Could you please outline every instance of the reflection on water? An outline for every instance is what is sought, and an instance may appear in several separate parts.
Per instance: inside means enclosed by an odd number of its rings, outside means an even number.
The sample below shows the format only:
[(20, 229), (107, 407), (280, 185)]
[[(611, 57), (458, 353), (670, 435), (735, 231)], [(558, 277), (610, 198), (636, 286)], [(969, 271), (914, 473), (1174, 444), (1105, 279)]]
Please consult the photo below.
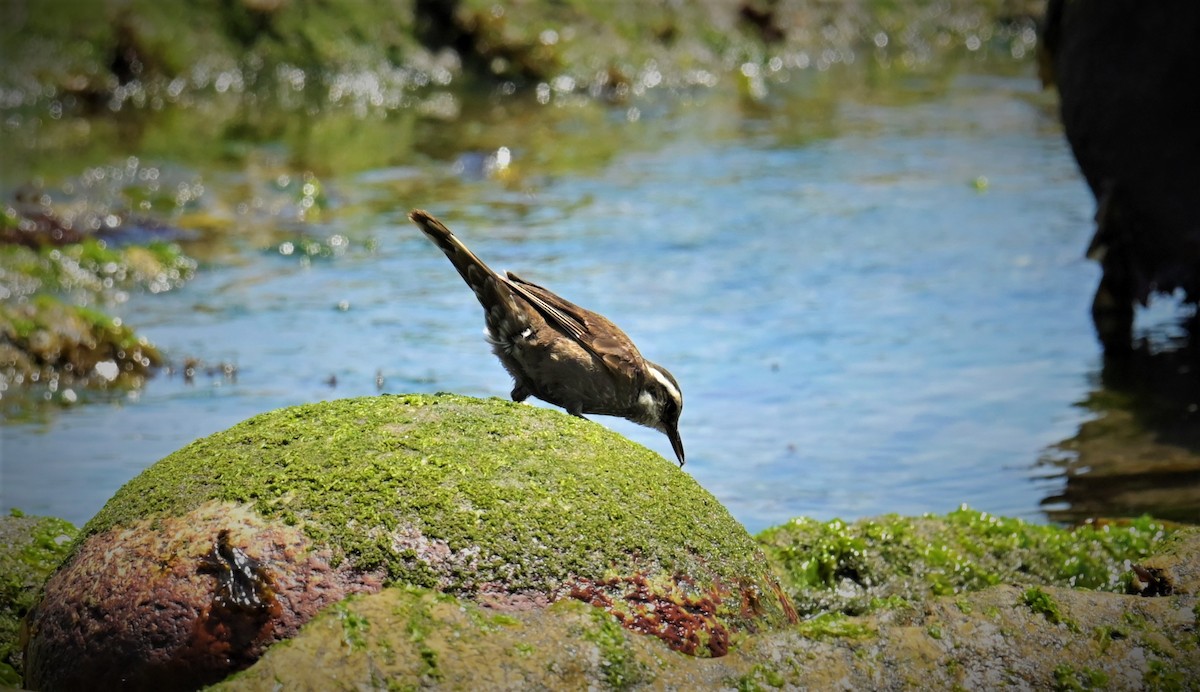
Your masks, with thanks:
[(1083, 405), (1096, 416), (1082, 425), (1077, 435), (1058, 446), (1050, 464), (1060, 467), (1065, 479), (1063, 491), (1043, 501), (1048, 516), (1057, 521), (1075, 521), (1099, 515), (1134, 516), (1146, 513), (1167, 519), (1195, 523), (1200, 521), (1200, 350), (1194, 338), (1181, 335), (1168, 339), (1145, 339), (1131, 354), (1105, 359), (1097, 389), (1091, 392)]
[[(3, 423), (1, 504), (83, 522), (139, 470), (188, 442), (271, 408), (317, 400), (410, 391), (506, 396), (511, 385), (481, 338), (478, 307), (442, 258), (404, 218), (410, 207), (424, 207), (445, 220), (489, 263), (521, 274), (621, 323), (645, 354), (676, 374), (688, 398), (681, 423), (690, 472), (753, 531), (801, 514), (821, 518), (946, 511), (964, 502), (990, 512), (1040, 520), (1043, 498), (1059, 497), (1084, 514), (1125, 510), (1078, 482), (1089, 474), (1048, 475), (1036, 462), (1046, 449), (1093, 423), (1074, 403), (1086, 398), (1101, 363), (1087, 311), (1098, 271), (1081, 257), (1091, 232), (1092, 202), (1062, 139), (1050, 95), (1041, 94), (1030, 67), (1015, 76), (977, 68), (886, 80), (875, 74), (799, 75), (789, 86), (751, 104), (720, 93), (687, 95), (668, 104), (641, 103), (637, 112), (589, 103), (538, 105), (516, 99), (464, 104), (458, 122), (328, 117), (234, 126), (216, 119), (189, 124), (186, 113), (143, 124), (114, 151), (96, 150), (91, 138), (111, 131), (98, 121), (83, 147), (59, 139), (26, 161), (31, 170), (2, 172), (7, 191), (36, 173), (51, 181), (132, 156), (194, 186), (200, 180), (203, 193), (161, 213), (195, 233), (181, 241), (202, 263), (193, 282), (162, 295), (135, 293), (114, 309), (181, 365), (195, 358), (192, 377), (165, 374), (131, 396), (112, 397)], [(596, 420), (670, 457), (663, 436), (619, 420)], [(1177, 499), (1162, 494), (1146, 509), (1177, 517)], [(1122, 391), (1105, 365), (1103, 397)]]

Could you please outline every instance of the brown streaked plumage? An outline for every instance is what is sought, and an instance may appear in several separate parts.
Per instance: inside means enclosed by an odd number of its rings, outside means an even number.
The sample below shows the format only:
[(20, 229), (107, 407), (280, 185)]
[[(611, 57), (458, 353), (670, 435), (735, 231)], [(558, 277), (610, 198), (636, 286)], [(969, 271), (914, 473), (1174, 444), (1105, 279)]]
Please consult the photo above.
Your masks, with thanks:
[(408, 217), (445, 253), (484, 308), (487, 335), (495, 353), (514, 380), (512, 399), (520, 402), (532, 396), (566, 409), (571, 415), (596, 414), (619, 416), (667, 434), (681, 467), (684, 462), (684, 451), (677, 427), (683, 399), (677, 382), (667, 370), (643, 358), (630, 338), (607, 318), (572, 303), (546, 289), (508, 272), (501, 276), (477, 257), (443, 224), (427, 212), (416, 209)]

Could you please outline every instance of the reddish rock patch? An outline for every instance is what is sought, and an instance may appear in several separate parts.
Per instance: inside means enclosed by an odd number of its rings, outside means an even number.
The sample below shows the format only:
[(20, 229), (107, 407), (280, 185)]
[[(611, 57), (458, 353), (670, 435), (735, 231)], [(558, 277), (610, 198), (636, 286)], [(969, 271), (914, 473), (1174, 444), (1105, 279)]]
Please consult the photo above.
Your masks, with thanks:
[[(755, 617), (762, 614), (761, 596), (753, 586), (730, 589), (719, 585), (704, 589), (698, 588), (694, 580), (685, 575), (676, 575), (668, 581), (652, 579), (643, 573), (597, 580), (577, 579), (567, 591), (571, 597), (604, 609), (614, 615), (623, 626), (632, 631), (657, 637), (673, 649), (689, 655), (719, 657), (728, 654), (732, 631), (726, 624), (730, 619), (723, 616), (734, 606), (743, 619)], [(795, 610), (782, 592), (777, 590), (776, 594), (793, 623), (797, 620)]]
[(165, 518), (91, 536), (82, 544), (67, 564), (48, 581), (42, 601), (30, 612), (25, 681), (33, 689), (192, 689), (217, 681), (253, 663), (270, 644), (293, 636), (318, 610), (353, 593), (378, 591), (382, 586), (381, 575), (353, 572), (346, 563), (333, 568), (329, 550), (316, 550), (297, 528), (269, 523), (238, 506), (212, 503), (179, 518)]

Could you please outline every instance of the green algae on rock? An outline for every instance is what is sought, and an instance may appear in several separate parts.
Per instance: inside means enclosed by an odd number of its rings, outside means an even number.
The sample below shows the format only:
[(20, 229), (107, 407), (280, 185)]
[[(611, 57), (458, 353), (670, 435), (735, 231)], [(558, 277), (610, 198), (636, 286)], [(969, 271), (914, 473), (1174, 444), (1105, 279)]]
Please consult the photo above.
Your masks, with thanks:
[(173, 289), (191, 277), (197, 264), (175, 244), (157, 241), (142, 245), (111, 246), (106, 240), (88, 236), (79, 242), (60, 245), (0, 244), (0, 323), (0, 405), (6, 413), (51, 402), (56, 405), (71, 404), (81, 399), (80, 389), (136, 389), (165, 362), (159, 351), (127, 324), (105, 312), (104, 306), (112, 303), (124, 290), (137, 289), (156, 293)]
[(837, 610), (857, 615), (887, 603), (918, 603), (930, 597), (960, 593), (1002, 583), (1063, 586), (1120, 591), (1125, 589), (1128, 570), (1124, 561), (1141, 559), (1161, 548), (1171, 531), (1163, 524), (1149, 518), (1068, 529), (995, 516), (963, 507), (942, 517), (930, 515), (914, 518), (889, 515), (848, 524), (837, 520), (824, 523), (802, 517), (763, 532), (757, 538), (778, 569), (783, 584), (802, 614)]
[(57, 518), (27, 516), (14, 509), (9, 516), (0, 517), (0, 686), (18, 686), (21, 682), (18, 672), (21, 656), (18, 640), (20, 622), (36, 599), (38, 591), (47, 577), (66, 556), (77, 530), (66, 521)]
[(15, 398), (11, 386), (44, 384), (66, 404), (76, 400), (70, 386), (136, 388), (164, 361), (155, 347), (117, 319), (93, 308), (71, 305), (51, 294), (40, 294), (28, 301), (0, 304), (0, 382), (5, 385), (0, 395), (7, 402)]
[[(250, 504), (264, 516), (299, 525), (314, 541), (327, 545), (362, 571), (385, 569), (389, 580), (506, 601), (520, 593), (565, 595), (578, 578), (633, 577), (646, 571), (712, 577), (709, 586), (738, 590), (748, 577), (763, 572), (753, 541), (712, 496), (657, 455), (595, 424), (546, 410), (499, 400), (483, 401), (451, 395), (359, 398), (300, 406), (260, 415), (173, 453), (127, 484), (83, 529), (87, 536), (157, 514), (179, 515), (209, 500)], [(754, 607), (782, 616), (776, 597), (760, 583), (762, 602)]]
[(575, 601), (563, 601), (548, 608), (498, 615), (471, 602), (422, 588), (389, 588), (377, 594), (349, 599), (313, 619), (297, 637), (270, 650), (256, 665), (215, 686), (215, 690), (261, 690), (293, 687), (302, 681), (312, 689), (352, 688), (362, 685), (391, 689), (415, 689), (427, 685), (449, 689), (629, 689), (653, 683), (665, 662), (677, 659), (705, 662), (670, 650), (655, 640), (630, 634), (610, 615)]
[(315, 687), (411, 689), (432, 685), (452, 689), (878, 689), (1085, 689), (1102, 681), (1104, 689), (1186, 689), (1184, 681), (1200, 679), (1200, 642), (1195, 637), (1196, 584), (1183, 577), (1200, 566), (1200, 530), (1180, 531), (1164, 565), (1179, 588), (1171, 597), (1152, 598), (1052, 586), (1037, 587), (1035, 600), (1053, 603), (1060, 620), (1055, 622), (1027, 604), (1027, 589), (1005, 584), (954, 596), (930, 597), (921, 609), (881, 610), (865, 616), (823, 615), (793, 627), (742, 636), (727, 657), (704, 659), (681, 655), (654, 638), (634, 636), (607, 614), (566, 600), (548, 608), (497, 616), (471, 602), (418, 588), (388, 588), (377, 594), (349, 599), (311, 621), (296, 637), (268, 651), (255, 665), (218, 685), (215, 689), (248, 690), (288, 689), (303, 684)]
[(359, 2), (252, 0), (206, 3), (129, 0), (120, 4), (48, 3), (34, 11), (12, 11), (0, 25), (0, 81), (25, 105), (48, 100), (81, 110), (187, 104), (212, 93), (276, 90), (282, 98), (306, 109), (342, 99), (361, 104), (370, 100), (351, 83), (366, 74), (383, 89), (382, 103), (410, 104), (412, 93), (449, 86), (453, 81), (529, 83), (541, 94), (581, 92), (619, 101), (659, 86), (706, 86), (747, 64), (769, 74), (876, 58), (883, 64), (919, 65), (946, 55), (994, 52), (1018, 59), (1033, 51), (1035, 17), (1042, 9), (1037, 0), (872, 0), (852, 3), (804, 0), (615, 3), (591, 0), (498, 3), (488, 0)]
[[(51, 688), (90, 679), (139, 680), (139, 684), (179, 686), (185, 674), (212, 681), (252, 662), (272, 642), (287, 638), (323, 604), (352, 592), (377, 590), (382, 583), (433, 588), (501, 610), (526, 610), (573, 598), (600, 606), (631, 631), (654, 635), (679, 651), (706, 657), (726, 654), (734, 634), (772, 629), (793, 622), (796, 616), (753, 540), (715, 499), (672, 463), (595, 423), (543, 408), (449, 395), (409, 395), (339, 400), (272, 411), (191, 444), (155, 464), (124, 486), (86, 526), (71, 558), (48, 582), (45, 597), (31, 616), (30, 681)], [(146, 647), (146, 631), (159, 632), (156, 646)]]
[(12, 297), (30, 295), (38, 292), (77, 293), (99, 302), (104, 295), (115, 290), (139, 289), (158, 294), (176, 288), (193, 277), (197, 262), (186, 256), (178, 244), (160, 241), (153, 241), (143, 245), (130, 244), (116, 245), (95, 237), (86, 237), (78, 242), (57, 246), (46, 245), (34, 248), (17, 244), (0, 244), (0, 265), (5, 271), (0, 277), (0, 286)]

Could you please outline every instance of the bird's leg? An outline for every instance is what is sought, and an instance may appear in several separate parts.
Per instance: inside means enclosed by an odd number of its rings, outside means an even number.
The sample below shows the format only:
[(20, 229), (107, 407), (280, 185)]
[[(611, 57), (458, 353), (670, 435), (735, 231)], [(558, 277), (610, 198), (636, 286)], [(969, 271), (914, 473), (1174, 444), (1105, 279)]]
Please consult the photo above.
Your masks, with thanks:
[(1134, 297), (1125, 282), (1116, 277), (1117, 272), (1106, 272), (1097, 288), (1092, 307), (1092, 316), (1097, 335), (1103, 346), (1106, 354), (1115, 355), (1128, 352), (1132, 345), (1132, 327), (1134, 320)]
[[(582, 411), (619, 416), (668, 434), (681, 465), (684, 457), (678, 434), (678, 419), (682, 409), (682, 396), (677, 382), (665, 369), (644, 360), (628, 336), (606, 318), (574, 304), (510, 272), (502, 275), (492, 270), (439, 221), (423, 210), (413, 209), (408, 217), (441, 249), (476, 296), (484, 310), (487, 340), (514, 382), (509, 396), (516, 403), (534, 397), (565, 409), (571, 416), (586, 420)], [(638, 394), (632, 402), (627, 395)]]

